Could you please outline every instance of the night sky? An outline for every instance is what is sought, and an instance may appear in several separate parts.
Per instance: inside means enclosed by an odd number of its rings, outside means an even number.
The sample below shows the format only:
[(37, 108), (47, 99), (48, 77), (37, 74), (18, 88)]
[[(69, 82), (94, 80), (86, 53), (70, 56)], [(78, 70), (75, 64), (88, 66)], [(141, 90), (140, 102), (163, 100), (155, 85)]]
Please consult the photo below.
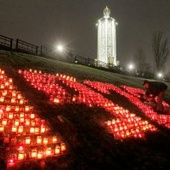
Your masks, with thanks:
[(97, 30), (96, 26), (97, 20), (103, 17), (103, 10), (107, 5), (111, 11), (111, 17), (115, 19), (118, 23), (117, 30), (117, 58), (120, 62), (122, 64), (130, 62), (132, 57), (136, 54), (138, 49), (143, 49), (147, 59), (147, 61), (153, 63), (152, 46), (151, 48), (153, 33), (156, 31), (162, 31), (165, 38), (168, 38), (170, 45), (170, 0), (0, 0), (0, 34), (16, 39), (17, 38), (39, 46), (44, 45), (48, 47), (54, 47), (57, 43), (61, 42), (67, 47), (68, 51), (72, 51), (74, 54), (86, 57), (96, 58), (97, 52)]

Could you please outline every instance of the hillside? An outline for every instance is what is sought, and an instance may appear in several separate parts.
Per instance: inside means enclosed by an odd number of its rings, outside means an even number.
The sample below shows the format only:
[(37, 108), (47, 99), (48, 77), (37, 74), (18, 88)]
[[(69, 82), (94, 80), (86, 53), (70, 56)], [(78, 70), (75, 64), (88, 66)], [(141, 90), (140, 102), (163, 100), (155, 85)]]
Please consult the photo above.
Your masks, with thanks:
[[(169, 156), (170, 148), (169, 144), (170, 142), (170, 120), (169, 115), (159, 115), (155, 113), (147, 106), (143, 105), (136, 95), (139, 93), (135, 90), (140, 90), (143, 79), (109, 72), (90, 67), (72, 63), (66, 63), (59, 61), (26, 54), (0, 51), (0, 69), (4, 70), (7, 77), (12, 78), (14, 85), (19, 92), (28, 100), (28, 104), (32, 106), (39, 117), (47, 122), (51, 133), (59, 133), (61, 139), (66, 145), (66, 152), (56, 157), (48, 157), (44, 160), (38, 159), (28, 160), (24, 156), (24, 161), (13, 167), (7, 167), (10, 169), (44, 169), (51, 170), (58, 169), (62, 170), (71, 169), (76, 170), (83, 169), (96, 170), (101, 169), (132, 170), (166, 169), (170, 168)], [(56, 90), (58, 98), (55, 98), (50, 91), (51, 85), (56, 85)], [(170, 101), (170, 91), (168, 90), (166, 97), (166, 102)], [(36, 88), (36, 82), (44, 82)], [(5, 105), (5, 100), (1, 105), (2, 109)], [(5, 160), (2, 153), (0, 159)], [(6, 148), (2, 147), (2, 150), (6, 152)], [(53, 77), (58, 73), (59, 77)], [(62, 89), (60, 93), (57, 90)], [(5, 132), (2, 134), (4, 138)], [(20, 133), (19, 137), (23, 136)], [(2, 162), (0, 166), (3, 167)], [(31, 69), (34, 71), (29, 71)]]

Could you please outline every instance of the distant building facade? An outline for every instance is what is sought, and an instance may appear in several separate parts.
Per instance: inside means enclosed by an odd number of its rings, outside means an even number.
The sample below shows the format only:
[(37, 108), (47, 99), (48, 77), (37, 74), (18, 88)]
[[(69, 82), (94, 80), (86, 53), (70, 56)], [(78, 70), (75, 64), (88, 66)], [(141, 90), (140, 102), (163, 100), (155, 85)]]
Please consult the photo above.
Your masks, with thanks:
[(96, 61), (98, 66), (111, 67), (116, 66), (118, 63), (116, 53), (116, 27), (117, 23), (114, 18), (110, 17), (111, 12), (107, 5), (103, 11), (103, 15), (105, 15), (100, 19), (98, 20), (97, 27), (98, 27), (97, 34), (97, 59)]

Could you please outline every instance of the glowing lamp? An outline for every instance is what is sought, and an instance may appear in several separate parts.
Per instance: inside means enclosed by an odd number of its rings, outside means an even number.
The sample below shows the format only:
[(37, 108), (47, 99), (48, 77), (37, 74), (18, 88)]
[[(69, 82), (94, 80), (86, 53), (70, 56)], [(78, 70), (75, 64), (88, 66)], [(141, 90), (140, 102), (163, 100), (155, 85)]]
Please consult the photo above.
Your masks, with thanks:
[(2, 84), (0, 85), (0, 89), (4, 89), (5, 86)]
[(18, 129), (18, 133), (22, 133), (23, 131), (23, 126), (19, 126)]
[(21, 117), (20, 120), (21, 123), (24, 123), (24, 119), (25, 121), (24, 117)]
[(31, 119), (34, 119), (35, 118), (35, 114), (31, 113), (30, 116)]
[(52, 139), (52, 143), (57, 143), (57, 136), (53, 136)]
[(24, 160), (25, 156), (24, 152), (20, 152), (19, 154), (18, 152), (18, 160)]
[(12, 79), (13, 78), (9, 78), (8, 80), (11, 84), (13, 82)]
[(31, 151), (31, 156), (32, 158), (36, 158), (37, 156), (37, 150), (35, 149)]
[(14, 123), (15, 126), (19, 126), (19, 120), (17, 118)]
[(7, 106), (6, 109), (6, 111), (11, 111), (11, 107), (9, 106)]
[(5, 86), (9, 86), (9, 82), (5, 82)]
[(39, 127), (35, 127), (35, 133), (38, 134), (39, 134), (40, 130)]
[(20, 114), (20, 118), (24, 118), (25, 115), (22, 111)]
[(25, 144), (30, 144), (31, 142), (31, 138), (30, 137), (26, 137), (25, 140)]
[(51, 147), (48, 147), (45, 152), (46, 157), (47, 156), (51, 156), (52, 155), (52, 151)]
[(11, 98), (11, 103), (15, 104), (16, 102), (16, 98)]
[(2, 125), (5, 125), (3, 126), (7, 125), (7, 119), (3, 119), (2, 121)]
[(37, 136), (37, 141), (36, 139), (37, 144), (41, 144), (42, 142), (42, 137), (41, 136)]
[(20, 109), (20, 107), (19, 106), (15, 106), (15, 110), (17, 113)]
[(46, 128), (43, 126), (41, 126), (40, 132), (43, 133), (47, 132), (46, 131)]
[(0, 102), (4, 102), (5, 98), (4, 97), (0, 97)]
[(65, 151), (66, 150), (66, 146), (65, 143), (61, 143), (61, 151)]
[(25, 106), (25, 111), (28, 112), (30, 111), (30, 106)]
[(46, 144), (44, 145), (48, 144), (48, 138), (46, 136), (43, 140), (43, 144)]
[(19, 102), (19, 104), (24, 104), (24, 100), (22, 99), (20, 99)]
[(60, 146), (58, 145), (55, 146), (55, 152), (54, 150), (55, 154), (58, 154), (56, 155), (60, 154)]
[(38, 151), (37, 156), (38, 159), (42, 159), (43, 157), (43, 152), (42, 151)]
[(35, 133), (35, 128), (34, 127), (30, 127), (30, 133)]
[(17, 99), (21, 99), (23, 97), (21, 96), (23, 95), (19, 94), (17, 95)]
[(8, 117), (9, 119), (13, 119), (13, 113), (9, 113)]
[(30, 119), (25, 119), (25, 125), (28, 126), (30, 125)]
[(0, 126), (0, 132), (4, 132), (4, 126)]

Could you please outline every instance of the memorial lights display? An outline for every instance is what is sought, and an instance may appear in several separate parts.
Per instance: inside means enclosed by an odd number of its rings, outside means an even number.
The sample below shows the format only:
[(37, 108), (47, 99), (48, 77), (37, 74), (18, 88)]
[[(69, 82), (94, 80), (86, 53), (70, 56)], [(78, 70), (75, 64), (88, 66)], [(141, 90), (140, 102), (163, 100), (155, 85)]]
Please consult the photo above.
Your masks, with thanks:
[[(149, 132), (157, 130), (155, 126), (150, 124), (148, 121), (144, 120), (140, 117), (126, 109), (114, 103), (110, 100), (104, 97), (100, 92), (108, 94), (111, 87), (116, 93), (120, 93), (124, 92), (120, 90), (120, 88), (105, 83), (99, 82), (94, 82), (86, 80), (82, 83), (77, 82), (75, 78), (73, 77), (62, 74), (58, 74), (54, 75), (45, 73), (35, 70), (19, 70), (18, 72), (35, 88), (42, 91), (48, 96), (50, 101), (56, 104), (62, 104), (66, 102), (68, 103), (77, 104), (82, 103), (89, 107), (94, 108), (92, 107), (97, 106), (103, 108), (108, 112), (116, 118), (107, 121), (102, 124), (108, 129), (108, 131), (112, 133), (116, 139), (121, 140), (128, 138), (141, 138), (145, 137), (145, 132)], [(72, 89), (76, 93), (71, 94), (62, 88), (61, 83), (68, 87)], [(98, 90), (99, 92), (95, 92), (92, 88), (88, 87), (88, 85)], [(134, 102), (136, 101), (131, 101)]]
[(3, 149), (5, 153), (4, 159), (5, 159), (7, 163), (7, 167), (14, 167), (17, 163), (29, 160), (41, 160), (50, 157), (59, 156), (67, 152), (67, 146), (62, 140), (61, 136), (58, 134), (53, 134), (50, 130), (48, 122), (40, 118), (39, 116), (35, 111), (34, 107), (29, 105), (29, 103), (22, 94), (13, 84), (13, 79), (7, 77), (4, 70), (0, 69), (0, 132), (1, 140), (3, 144)]
[[(140, 99), (140, 94), (144, 94), (144, 90), (143, 89), (135, 88), (123, 85), (122, 86), (123, 89), (120, 88), (112, 84), (99, 82), (85, 81), (86, 84), (88, 84), (99, 91), (108, 94), (110, 94), (111, 89), (112, 90), (116, 92), (125, 97), (140, 109), (144, 114), (145, 115), (152, 120), (165, 127), (170, 128), (170, 114), (160, 114), (155, 111), (154, 110), (151, 106), (148, 105), (143, 103)], [(168, 102), (167, 104), (164, 100), (163, 102), (163, 105), (169, 107)]]

